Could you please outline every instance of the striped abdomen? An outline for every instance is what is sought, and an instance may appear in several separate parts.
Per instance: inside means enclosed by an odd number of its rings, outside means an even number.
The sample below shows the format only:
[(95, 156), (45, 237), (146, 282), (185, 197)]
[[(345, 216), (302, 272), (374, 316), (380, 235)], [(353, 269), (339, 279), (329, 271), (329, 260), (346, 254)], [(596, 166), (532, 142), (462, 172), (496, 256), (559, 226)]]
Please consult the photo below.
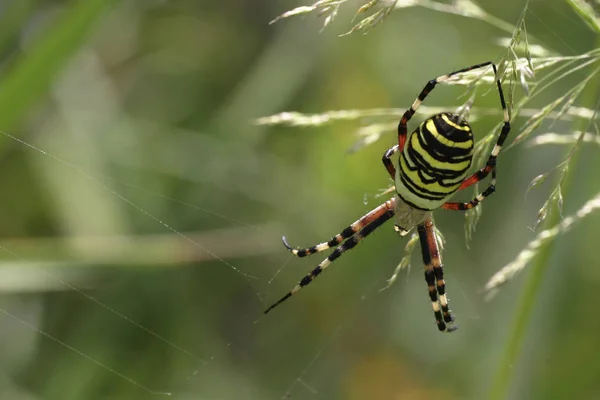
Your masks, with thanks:
[(471, 164), (474, 144), (472, 132), (468, 123), (457, 115), (449, 113), (442, 113), (433, 116), (426, 120), (413, 132), (409, 135), (399, 158), (399, 166), (396, 173), (395, 186), (397, 194), (410, 206), (422, 210), (433, 210), (445, 203), (460, 186), (467, 174)]

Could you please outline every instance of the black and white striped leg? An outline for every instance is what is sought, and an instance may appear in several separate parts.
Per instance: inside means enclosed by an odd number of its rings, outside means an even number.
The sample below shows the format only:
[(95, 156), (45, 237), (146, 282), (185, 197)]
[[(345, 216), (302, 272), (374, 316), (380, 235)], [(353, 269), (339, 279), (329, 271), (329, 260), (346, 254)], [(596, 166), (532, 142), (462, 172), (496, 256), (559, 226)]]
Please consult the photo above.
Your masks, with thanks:
[(496, 76), (496, 81), (500, 99), (501, 106), (503, 111), (503, 125), (497, 141), (486, 163), (486, 166), (482, 168), (469, 177), (464, 180), (458, 190), (463, 190), (487, 177), (491, 172), (492, 176), (490, 184), (484, 191), (468, 203), (445, 203), (442, 208), (453, 210), (467, 210), (476, 206), (488, 196), (492, 194), (495, 190), (496, 180), (496, 172), (497, 158), (511, 129), (510, 118), (507, 106), (505, 100), (501, 84), (500, 79), (497, 75), (497, 67), (492, 63), (493, 70)]
[(458, 328), (452, 325), (454, 318), (449, 308), (443, 272), (443, 266), (433, 223), (432, 218), (427, 218), (423, 223), (418, 225), (417, 229), (420, 241), (425, 271), (425, 279), (427, 284), (433, 311), (438, 329), (443, 332), (451, 332)]
[(470, 201), (465, 203), (455, 202), (448, 202), (442, 205), (442, 208), (451, 210), (462, 211), (468, 210), (475, 207), (486, 198), (490, 195), (495, 192), (496, 178), (496, 169), (494, 166), (491, 171), (491, 176), (492, 176), (490, 184), (485, 190)]
[[(418, 108), (425, 99), (438, 83), (442, 82), (457, 74), (464, 73), (476, 69), (492, 66), (496, 76), (497, 74), (496, 66), (490, 61), (483, 63), (474, 65), (440, 76), (435, 79), (431, 80), (427, 83), (409, 109), (405, 111), (398, 125), (398, 142), (399, 150), (402, 151), (407, 137), (407, 124), (408, 122), (416, 112)], [(504, 98), (501, 92), (501, 100), (504, 105)], [(500, 84), (498, 80), (498, 86), (501, 91)]]
[(289, 292), (265, 311), (265, 314), (280, 304), (299, 291), (303, 287), (310, 283), (320, 274), (334, 261), (341, 256), (344, 252), (353, 248), (363, 239), (379, 227), (385, 222), (394, 216), (395, 199), (388, 201), (371, 212), (368, 215), (373, 213), (377, 210), (368, 224), (364, 225), (360, 230), (338, 247), (324, 260), (314, 269), (302, 278), (298, 284)]
[(385, 167), (392, 179), (395, 179), (396, 171), (396, 170), (391, 159), (392, 156), (399, 151), (399, 147), (400, 146), (396, 145), (391, 148), (387, 150), (384, 154), (382, 158), (382, 161)]
[(285, 236), (281, 238), (287, 249), (295, 255), (299, 257), (304, 257), (316, 253), (327, 250), (340, 244), (344, 240), (352, 236), (371, 223), (390, 207), (390, 203), (394, 201), (391, 200), (382, 204), (363, 216), (346, 228), (340, 233), (334, 236), (327, 242), (320, 243), (311, 247), (298, 249), (289, 245)]

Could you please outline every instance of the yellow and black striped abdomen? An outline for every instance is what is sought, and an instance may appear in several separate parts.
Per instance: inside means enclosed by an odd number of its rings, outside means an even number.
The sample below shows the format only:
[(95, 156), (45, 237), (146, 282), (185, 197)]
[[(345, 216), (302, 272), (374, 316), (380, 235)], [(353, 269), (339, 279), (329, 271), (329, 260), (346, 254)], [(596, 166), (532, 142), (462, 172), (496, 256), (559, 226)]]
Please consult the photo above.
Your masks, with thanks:
[(397, 194), (410, 206), (423, 210), (433, 210), (445, 203), (460, 186), (467, 174), (471, 164), (474, 144), (472, 132), (468, 123), (457, 115), (449, 113), (442, 113), (433, 116), (425, 121), (413, 132), (409, 135), (399, 158), (399, 166), (396, 173), (395, 184)]

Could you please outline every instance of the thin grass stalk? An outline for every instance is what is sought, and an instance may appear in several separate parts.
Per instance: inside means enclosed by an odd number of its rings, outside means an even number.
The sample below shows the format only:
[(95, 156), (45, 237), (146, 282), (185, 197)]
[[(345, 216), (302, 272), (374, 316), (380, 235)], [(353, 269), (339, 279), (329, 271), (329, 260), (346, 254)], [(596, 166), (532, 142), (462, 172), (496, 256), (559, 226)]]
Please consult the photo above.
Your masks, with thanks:
[[(533, 312), (547, 268), (556, 250), (556, 246), (546, 245), (540, 250), (531, 263), (530, 270), (520, 299), (517, 305), (517, 312), (511, 325), (505, 350), (499, 364), (497, 372), (494, 378), (488, 398), (495, 400), (503, 400), (509, 398), (514, 374), (517, 370), (516, 366), (519, 360), (523, 345)], [(595, 108), (600, 98), (600, 75), (596, 75), (588, 84), (581, 95), (581, 106)], [(572, 184), (572, 171), (577, 169), (578, 157), (578, 151), (571, 155), (568, 169), (557, 178), (557, 186), (560, 185), (563, 195), (567, 196)], [(557, 225), (560, 221), (561, 216), (559, 212), (553, 212), (548, 215), (544, 227), (551, 227)], [(574, 120), (573, 131), (584, 131), (590, 121), (582, 119)], [(600, 39), (596, 43), (600, 47)]]

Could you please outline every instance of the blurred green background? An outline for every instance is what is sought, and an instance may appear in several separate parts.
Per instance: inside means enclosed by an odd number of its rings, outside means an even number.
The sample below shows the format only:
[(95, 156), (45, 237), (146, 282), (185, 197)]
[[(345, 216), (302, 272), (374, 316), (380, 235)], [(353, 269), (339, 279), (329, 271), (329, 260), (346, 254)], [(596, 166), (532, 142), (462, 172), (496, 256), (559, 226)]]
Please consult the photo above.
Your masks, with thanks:
[[(327, 239), (382, 201), (374, 196), (391, 183), (379, 159), (395, 140), (395, 131), (355, 154), (346, 152), (356, 140), (355, 131), (370, 120), (347, 121), (316, 128), (265, 127), (254, 124), (254, 119), (288, 110), (315, 114), (327, 110), (409, 106), (427, 80), (470, 64), (499, 59), (505, 49), (496, 42), (512, 34), (487, 21), (414, 7), (397, 10), (367, 35), (336, 36), (349, 30), (358, 2), (346, 3), (333, 23), (319, 34), (323, 21), (312, 14), (268, 24), (276, 16), (303, 3), (291, 1), (91, 0), (0, 0), (0, 130), (12, 136), (0, 135), (0, 247), (0, 399), (160, 399), (166, 391), (177, 399), (480, 399), (492, 397), (519, 399), (595, 398), (600, 395), (599, 289), (598, 216), (591, 215), (543, 251), (544, 270), (533, 298), (524, 303), (528, 270), (506, 285), (492, 301), (486, 302), (481, 288), (494, 273), (514, 258), (536, 234), (532, 230), (538, 211), (556, 184), (556, 176), (524, 196), (530, 180), (564, 160), (567, 147), (529, 147), (526, 141), (500, 155), (498, 192), (487, 200), (475, 236), (467, 249), (463, 214), (440, 211), (434, 216), (447, 241), (444, 257), (449, 295), (460, 329), (451, 335), (436, 332), (417, 249), (411, 266), (388, 291), (379, 292), (402, 257), (406, 238), (397, 237), (390, 222), (337, 262), (313, 284), (264, 318), (261, 313), (322, 259), (320, 254), (303, 260), (292, 258), (279, 241), (284, 233), (293, 245), (306, 246)], [(599, 46), (598, 38), (565, 1), (532, 1), (525, 18), (530, 41), (565, 57), (581, 54)], [(571, 165), (569, 188), (564, 193), (564, 215), (571, 215), (598, 191), (598, 146), (585, 145)], [(524, 1), (478, 1), (491, 16), (514, 27), (523, 9)], [(465, 101), (463, 87), (440, 86), (425, 103), (453, 110)], [(530, 101), (528, 108), (544, 107), (586, 76), (575, 72)], [(581, 122), (544, 123), (538, 132), (571, 133)], [(476, 137), (481, 138), (502, 118), (498, 115), (473, 121)], [(497, 107), (496, 93), (479, 89), (476, 106)], [(597, 80), (575, 105), (594, 106)], [(526, 119), (515, 118), (512, 137), (516, 136)], [(532, 310), (523, 323), (517, 317), (525, 305)]]

